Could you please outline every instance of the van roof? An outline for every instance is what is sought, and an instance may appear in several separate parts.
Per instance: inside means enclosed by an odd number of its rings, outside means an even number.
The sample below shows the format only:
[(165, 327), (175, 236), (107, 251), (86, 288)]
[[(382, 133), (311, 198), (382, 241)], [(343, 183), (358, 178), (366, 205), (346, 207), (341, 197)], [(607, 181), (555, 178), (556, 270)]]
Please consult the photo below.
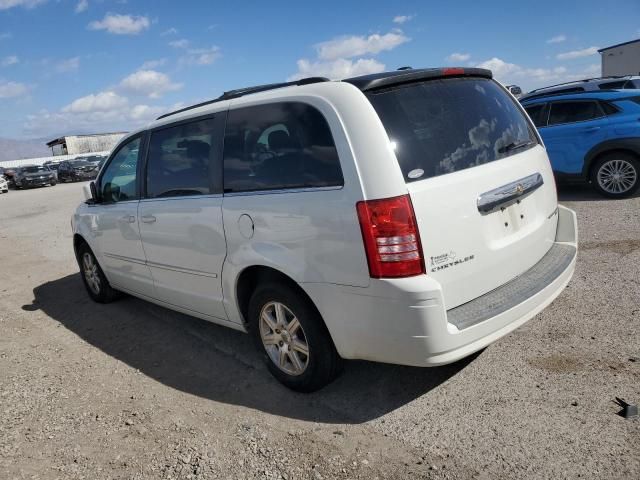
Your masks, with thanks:
[[(451, 76), (466, 77), (479, 77), (492, 78), (492, 72), (486, 69), (453, 67), (422, 69), (405, 68), (401, 70), (377, 73), (344, 79), (342, 82), (350, 83), (362, 91), (367, 91), (404, 83)], [(224, 92), (220, 97), (161, 115), (158, 120), (180, 113), (215, 103), (257, 93), (289, 87), (307, 85), (316, 83), (329, 82), (329, 78), (321, 77), (308, 77), (296, 81), (252, 86)]]

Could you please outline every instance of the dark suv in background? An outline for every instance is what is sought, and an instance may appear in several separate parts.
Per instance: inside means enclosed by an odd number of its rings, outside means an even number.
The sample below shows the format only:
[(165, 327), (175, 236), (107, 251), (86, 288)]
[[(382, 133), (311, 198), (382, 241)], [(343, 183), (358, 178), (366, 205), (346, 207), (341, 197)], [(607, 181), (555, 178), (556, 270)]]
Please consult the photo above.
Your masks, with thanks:
[(57, 183), (56, 177), (54, 172), (43, 166), (39, 165), (27, 165), (16, 168), (13, 180), (14, 185), (16, 189), (24, 188), (28, 188), (48, 185), (53, 186)]
[(101, 161), (105, 158), (101, 156), (89, 156), (85, 157), (79, 157), (73, 160), (68, 160), (61, 162), (58, 168), (58, 178), (60, 182), (81, 181), (95, 179), (98, 173), (101, 163)]

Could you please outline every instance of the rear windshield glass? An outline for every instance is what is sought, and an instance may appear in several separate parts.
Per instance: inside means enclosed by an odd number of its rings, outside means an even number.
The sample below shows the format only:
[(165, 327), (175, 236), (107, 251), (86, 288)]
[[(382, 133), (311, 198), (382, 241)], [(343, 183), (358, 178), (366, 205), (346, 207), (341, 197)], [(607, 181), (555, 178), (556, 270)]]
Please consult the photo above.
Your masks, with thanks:
[(491, 162), (520, 152), (536, 144), (537, 140), (526, 118), (510, 96), (494, 81), (486, 79), (455, 78), (429, 81), (403, 86), (369, 94), (369, 99), (382, 120), (406, 180), (410, 182), (450, 173)]
[(28, 167), (24, 167), (24, 169), (23, 169), (25, 173), (32, 173), (45, 172), (48, 170), (41, 166), (30, 166)]

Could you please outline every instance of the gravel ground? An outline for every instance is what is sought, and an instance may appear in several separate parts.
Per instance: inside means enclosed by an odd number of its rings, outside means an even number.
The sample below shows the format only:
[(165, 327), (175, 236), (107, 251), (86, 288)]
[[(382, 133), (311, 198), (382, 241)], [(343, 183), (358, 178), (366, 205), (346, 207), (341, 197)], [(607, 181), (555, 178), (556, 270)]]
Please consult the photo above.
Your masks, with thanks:
[(351, 361), (336, 383), (313, 395), (292, 394), (270, 378), (247, 336), (128, 297), (109, 305), (92, 304), (83, 290), (72, 253), (69, 217), (82, 195), (80, 184), (64, 184), (51, 188), (11, 192), (0, 199), (0, 479), (128, 478), (133, 479), (268, 478), (303, 479), (359, 478), (542, 479), (585, 478), (640, 479), (640, 420), (619, 417), (616, 396), (640, 404), (640, 197), (622, 201), (602, 200), (584, 187), (562, 192), (562, 203), (578, 211), (581, 240), (578, 267), (570, 286), (552, 305), (525, 326), (471, 358), (447, 367), (420, 369)]

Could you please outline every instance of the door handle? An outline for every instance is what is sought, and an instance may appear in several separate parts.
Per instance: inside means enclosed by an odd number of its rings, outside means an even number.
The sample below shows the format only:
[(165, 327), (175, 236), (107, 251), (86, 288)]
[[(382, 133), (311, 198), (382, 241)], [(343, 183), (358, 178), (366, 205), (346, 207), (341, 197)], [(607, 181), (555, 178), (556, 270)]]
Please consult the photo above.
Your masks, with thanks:
[(152, 223), (156, 222), (156, 217), (152, 215), (146, 215), (141, 217), (141, 221), (144, 223)]
[(126, 215), (122, 217), (121, 216), (121, 220), (126, 222), (129, 223), (135, 223), (136, 217), (133, 215)]
[(594, 127), (589, 127), (585, 128), (585, 131), (588, 132), (594, 132), (600, 129), (600, 127), (598, 126), (592, 126)]

